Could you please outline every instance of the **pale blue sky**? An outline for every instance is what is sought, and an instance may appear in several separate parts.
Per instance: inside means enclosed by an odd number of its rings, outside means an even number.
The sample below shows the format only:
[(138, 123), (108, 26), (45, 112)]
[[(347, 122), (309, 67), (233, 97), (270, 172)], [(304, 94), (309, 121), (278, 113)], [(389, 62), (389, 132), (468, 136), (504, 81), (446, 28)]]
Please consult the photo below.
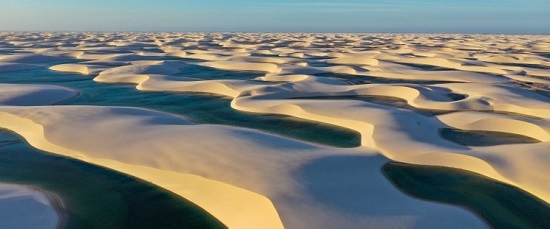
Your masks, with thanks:
[(37, 31), (210, 31), (227, 32), (231, 31), (252, 32), (426, 32), (459, 33), (550, 33), (550, 0), (361, 0), (342, 0), (338, 1), (314, 0), (130, 0), (0, 0), (0, 30)]

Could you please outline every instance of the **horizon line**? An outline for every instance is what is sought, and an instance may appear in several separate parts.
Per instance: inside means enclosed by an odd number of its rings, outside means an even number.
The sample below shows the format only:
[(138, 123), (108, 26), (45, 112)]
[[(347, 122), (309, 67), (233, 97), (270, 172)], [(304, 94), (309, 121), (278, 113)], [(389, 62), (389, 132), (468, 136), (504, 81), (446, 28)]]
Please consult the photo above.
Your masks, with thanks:
[(204, 33), (208, 34), (217, 33), (254, 33), (289, 34), (444, 34), (451, 35), (455, 34), (476, 35), (550, 35), (550, 32), (544, 33), (520, 32), (510, 32), (508, 33), (494, 32), (420, 32), (389, 32), (388, 31), (382, 32), (370, 31), (360, 32), (356, 31), (352, 32), (336, 31), (331, 32), (315, 31), (302, 32), (298, 31), (191, 31), (193, 30), (185, 31), (177, 31), (149, 30), (151, 31), (143, 30), (0, 30), (0, 33), (44, 33), (48, 32), (53, 33)]

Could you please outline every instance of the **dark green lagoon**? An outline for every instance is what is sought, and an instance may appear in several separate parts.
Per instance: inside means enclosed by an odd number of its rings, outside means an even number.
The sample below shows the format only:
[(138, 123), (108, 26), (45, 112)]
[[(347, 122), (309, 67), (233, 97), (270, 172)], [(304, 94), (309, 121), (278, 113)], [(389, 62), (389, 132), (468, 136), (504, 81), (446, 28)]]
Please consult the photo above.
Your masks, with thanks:
[[(23, 139), (8, 131), (0, 131), (0, 182), (30, 185), (60, 195), (67, 210), (67, 228), (224, 228), (225, 226), (199, 207), (175, 194), (149, 183), (105, 168), (43, 152), (29, 146)], [(0, 83), (29, 84), (45, 84), (62, 86), (78, 90), (81, 94), (56, 105), (87, 105), (140, 107), (182, 115), (200, 123), (221, 124), (253, 128), (314, 142), (342, 147), (351, 147), (358, 146), (360, 142), (359, 133), (330, 125), (277, 115), (261, 115), (236, 111), (230, 107), (230, 98), (209, 94), (192, 94), (161, 92), (146, 92), (135, 90), (135, 85), (125, 84), (106, 84), (94, 82), (91, 77), (75, 74), (60, 73), (46, 69), (33, 69), (29, 70), (0, 73)], [(198, 72), (191, 72), (190, 77), (197, 77)], [(228, 73), (212, 72), (217, 76)], [(245, 73), (243, 77), (250, 78), (250, 73)]]
[(226, 228), (223, 224), (201, 208), (179, 196), (145, 181), (101, 167), (55, 155), (32, 148), (26, 141), (14, 133), (0, 129), (0, 182), (33, 186), (59, 195), (63, 202), (67, 219), (67, 228), (210, 228)]
[(452, 128), (444, 128), (440, 130), (440, 135), (445, 139), (462, 145), (469, 146), (489, 146), (509, 144), (518, 144), (539, 143), (540, 141), (536, 139), (521, 135), (515, 134), (492, 131), (465, 130), (456, 129)]
[[(32, 148), (15, 134), (0, 130), (0, 182), (33, 185), (61, 196), (67, 208), (68, 228), (219, 228), (224, 226), (210, 215), (192, 203), (170, 192), (143, 181), (104, 168), (42, 152)], [(0, 83), (59, 85), (80, 91), (80, 95), (56, 105), (126, 106), (146, 108), (185, 116), (199, 123), (230, 125), (256, 129), (302, 140), (340, 147), (354, 147), (360, 145), (360, 137), (357, 132), (340, 127), (279, 115), (265, 115), (236, 111), (230, 107), (230, 98), (209, 94), (139, 91), (131, 84), (107, 84), (94, 82), (90, 76), (55, 72), (47, 69), (34, 69), (21, 71), (0, 73)], [(519, 189), (474, 173), (456, 169), (428, 166), (419, 166), (390, 162), (381, 169), (385, 175), (401, 190), (419, 198), (463, 206), (477, 213), (495, 228), (543, 228), (549, 225), (550, 206), (543, 201)], [(444, 130), (440, 133), (445, 138), (464, 145), (490, 145), (501, 144), (504, 137), (505, 144), (517, 140), (517, 136), (499, 136), (495, 141), (493, 133), (465, 133), (454, 130)], [(251, 80), (257, 76), (254, 72), (226, 72), (203, 67), (192, 66), (175, 75), (203, 79), (238, 79)], [(337, 98), (318, 97), (300, 99), (354, 99), (407, 109), (427, 115), (438, 115), (437, 111), (414, 109), (399, 99), (386, 97), (366, 96), (345, 96)], [(376, 78), (353, 78), (342, 75), (325, 75), (357, 83), (399, 83), (382, 81)], [(414, 82), (419, 83), (435, 83), (431, 82)], [(478, 134), (484, 134), (481, 139)]]
[[(91, 77), (82, 75), (61, 73), (46, 69), (35, 69), (29, 70), (0, 73), (0, 83), (29, 84), (46, 84), (63, 86), (80, 91), (80, 95), (72, 99), (59, 103), (61, 105), (85, 105), (138, 107), (162, 111), (185, 116), (199, 123), (220, 124), (251, 128), (302, 140), (339, 147), (355, 147), (360, 145), (360, 135), (355, 131), (332, 125), (295, 118), (289, 116), (251, 113), (238, 111), (230, 107), (231, 98), (210, 94), (162, 92), (152, 92), (138, 91), (132, 84), (109, 84), (94, 82)], [(250, 73), (244, 73), (234, 72), (234, 77), (239, 78), (239, 74), (244, 74), (243, 78), (250, 78)], [(216, 71), (211, 74), (219, 75), (223, 73)], [(208, 75), (209, 71), (205, 71), (204, 75)], [(192, 76), (198, 73), (193, 72)]]

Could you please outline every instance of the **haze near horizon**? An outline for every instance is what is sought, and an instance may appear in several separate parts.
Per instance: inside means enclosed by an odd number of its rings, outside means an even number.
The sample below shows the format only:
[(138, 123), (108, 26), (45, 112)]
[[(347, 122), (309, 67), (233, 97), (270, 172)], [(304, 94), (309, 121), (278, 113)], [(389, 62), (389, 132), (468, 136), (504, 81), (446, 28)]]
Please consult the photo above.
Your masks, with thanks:
[(118, 31), (155, 32), (159, 31), (176, 32), (361, 32), (448, 33), (505, 33), (509, 34), (522, 33), (547, 34), (550, 30), (550, 2), (541, 0), (515, 0), (501, 1), (493, 0), (475, 1), (471, 0), (451, 1), (422, 0), (418, 1), (392, 0), (372, 0), (362, 1), (358, 0), (330, 1), (325, 0), (271, 1), (238, 0), (232, 1), (215, 0), (193, 1), (188, 0), (178, 1), (127, 0), (113, 1), (51, 0), (47, 1), (31, 0), (1, 0), (0, 17), (0, 30), (5, 31)]

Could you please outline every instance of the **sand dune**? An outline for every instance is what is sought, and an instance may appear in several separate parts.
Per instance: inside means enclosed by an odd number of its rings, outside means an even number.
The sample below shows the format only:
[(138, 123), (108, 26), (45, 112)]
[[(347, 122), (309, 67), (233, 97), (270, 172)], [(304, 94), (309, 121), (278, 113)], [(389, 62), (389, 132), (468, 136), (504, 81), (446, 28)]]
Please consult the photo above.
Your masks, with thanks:
[[(280, 228), (284, 225), (293, 228), (310, 228), (329, 227), (352, 228), (362, 225), (408, 228), (411, 222), (459, 228), (465, 225), (476, 228), (485, 226), (475, 216), (461, 209), (411, 199), (397, 190), (384, 178), (379, 169), (387, 159), (368, 149), (356, 149), (344, 150), (313, 145), (241, 128), (210, 125), (197, 125), (175, 116), (140, 109), (122, 108), (65, 106), (61, 107), (5, 107), (0, 109), (1, 126), (20, 133), (35, 147), (104, 166), (145, 179), (170, 190), (198, 204), (231, 228)], [(336, 182), (326, 177), (339, 178)], [(344, 207), (353, 204), (351, 209)], [(357, 173), (365, 175), (357, 177)], [(80, 130), (86, 128), (86, 133)]]
[(90, 68), (89, 70), (88, 66), (79, 64), (63, 64), (59, 65), (56, 65), (51, 67), (50, 69), (53, 70), (61, 72), (69, 72), (78, 73), (86, 75), (90, 73)]
[[(140, 90), (179, 93), (202, 92), (230, 96), (232, 109), (261, 114), (279, 114), (336, 125), (354, 130), (361, 134), (361, 147), (350, 149), (334, 148), (306, 143), (236, 127), (194, 124), (181, 118), (162, 113), (130, 108), (86, 107), (0, 107), (0, 126), (11, 129), (24, 136), (35, 147), (101, 165), (142, 178), (172, 191), (196, 203), (232, 228), (347, 228), (368, 227), (413, 228), (417, 227), (456, 228), (485, 227), (483, 223), (470, 214), (457, 208), (415, 200), (399, 192), (379, 172), (380, 166), (389, 159), (408, 163), (454, 167), (479, 173), (523, 189), (550, 203), (550, 191), (544, 184), (550, 183), (547, 151), (550, 140), (550, 90), (548, 49), (550, 42), (549, 36), (521, 36), (409, 34), (146, 34), (117, 34), (116, 41), (108, 35), (90, 35), (77, 46), (37, 45), (23, 36), (1, 35), (19, 47), (35, 53), (0, 56), (0, 72), (37, 67), (41, 62), (66, 58), (79, 59), (78, 63), (53, 64), (49, 70), (87, 74), (99, 83), (132, 83)], [(521, 135), (541, 141), (537, 143), (487, 146), (466, 146), (443, 139), (439, 132), (445, 128), (490, 131)], [(8, 101), (44, 87), (0, 92)], [(202, 67), (201, 74), (222, 74), (226, 78), (201, 79), (193, 70)], [(71, 93), (50, 90), (46, 92), (64, 97)], [(51, 35), (60, 41), (71, 38), (67, 35)], [(253, 77), (241, 76), (240, 72), (259, 73)]]
[(53, 56), (38, 54), (13, 54), (15, 55), (10, 55), (2, 57), (0, 57), (0, 61), (4, 62), (25, 63), (29, 64), (32, 63), (39, 63), (43, 62), (61, 60), (65, 58), (61, 57)]
[(47, 229), (56, 227), (59, 220), (59, 217), (56, 212), (55, 208), (52, 203), (46, 195), (30, 187), (26, 187), (18, 185), (0, 183), (0, 227), (5, 228), (37, 229), (42, 228)]
[(43, 105), (52, 104), (78, 95), (78, 92), (72, 90), (67, 88), (55, 86), (43, 85), (28, 85), (6, 84), (0, 84), (0, 105), (9, 106), (15, 105), (18, 106), (22, 106)]

